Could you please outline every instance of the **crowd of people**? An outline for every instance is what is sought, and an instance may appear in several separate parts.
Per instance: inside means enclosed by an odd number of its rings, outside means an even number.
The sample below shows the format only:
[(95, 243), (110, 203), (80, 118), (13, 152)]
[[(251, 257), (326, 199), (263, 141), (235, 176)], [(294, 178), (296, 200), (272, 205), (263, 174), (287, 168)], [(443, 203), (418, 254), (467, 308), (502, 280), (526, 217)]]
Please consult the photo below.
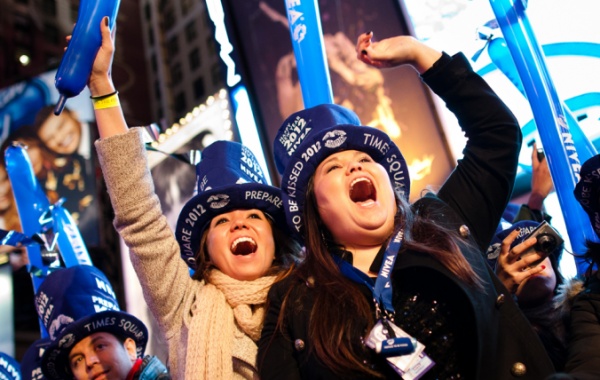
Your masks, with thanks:
[[(355, 48), (358, 60), (374, 70), (409, 65), (455, 115), (467, 139), (462, 158), (440, 188), (425, 190), (417, 201), (409, 203), (411, 184), (407, 164), (398, 146), (385, 131), (363, 124), (351, 109), (335, 104), (318, 105), (290, 114), (279, 129), (273, 148), (282, 186), (271, 186), (250, 149), (233, 141), (217, 141), (205, 148), (196, 169), (195, 195), (181, 209), (175, 231), (170, 228), (153, 185), (141, 130), (127, 126), (110, 73), (115, 46), (106, 17), (101, 24), (102, 42), (88, 81), (100, 137), (95, 145), (114, 212), (114, 227), (125, 241), (146, 301), (169, 348), (166, 362), (145, 353), (149, 330), (138, 318), (121, 310), (105, 274), (91, 265), (59, 269), (48, 275), (35, 295), (35, 307), (48, 337), (36, 342), (22, 364), (23, 378), (74, 379), (445, 379), (600, 379), (600, 312), (599, 242), (588, 241), (588, 251), (580, 253), (591, 265), (583, 278), (565, 279), (558, 268), (564, 245), (543, 209), (543, 200), (553, 190), (546, 160), (533, 149), (534, 171), (531, 196), (518, 212), (508, 212), (516, 175), (522, 137), (517, 119), (483, 79), (473, 71), (464, 54), (448, 55), (406, 35), (374, 41), (372, 32), (359, 35)], [(600, 155), (584, 163), (574, 195), (589, 215), (594, 230), (600, 235)], [(553, 239), (551, 244), (543, 241), (538, 228)], [(0, 357), (15, 373), (19, 366)]]

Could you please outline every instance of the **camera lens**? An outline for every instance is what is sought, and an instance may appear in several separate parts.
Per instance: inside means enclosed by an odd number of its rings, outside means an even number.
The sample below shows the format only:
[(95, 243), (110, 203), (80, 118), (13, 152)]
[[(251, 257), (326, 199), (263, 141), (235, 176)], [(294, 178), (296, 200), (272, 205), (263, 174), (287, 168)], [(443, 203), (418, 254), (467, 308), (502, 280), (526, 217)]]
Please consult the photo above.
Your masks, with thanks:
[(555, 237), (551, 235), (547, 234), (541, 234), (537, 236), (536, 250), (544, 253), (548, 254), (552, 252), (556, 249), (557, 243)]

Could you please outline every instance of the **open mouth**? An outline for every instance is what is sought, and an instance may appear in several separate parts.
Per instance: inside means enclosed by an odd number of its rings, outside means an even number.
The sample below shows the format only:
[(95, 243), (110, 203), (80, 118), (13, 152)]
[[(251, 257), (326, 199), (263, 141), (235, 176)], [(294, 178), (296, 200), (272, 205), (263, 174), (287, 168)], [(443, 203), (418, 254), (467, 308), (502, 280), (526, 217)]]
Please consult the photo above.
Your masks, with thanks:
[(362, 177), (363, 178), (358, 178), (353, 181), (350, 186), (350, 198), (353, 202), (358, 203), (362, 203), (376, 200), (376, 192), (374, 187), (372, 183), (369, 179)]
[(94, 380), (98, 379), (102, 377), (106, 377), (106, 373), (109, 371), (106, 371), (99, 373), (92, 376), (92, 379)]
[(248, 255), (253, 253), (257, 250), (257, 245), (255, 241), (251, 238), (247, 237), (240, 237), (233, 242), (231, 248), (231, 252), (235, 255)]

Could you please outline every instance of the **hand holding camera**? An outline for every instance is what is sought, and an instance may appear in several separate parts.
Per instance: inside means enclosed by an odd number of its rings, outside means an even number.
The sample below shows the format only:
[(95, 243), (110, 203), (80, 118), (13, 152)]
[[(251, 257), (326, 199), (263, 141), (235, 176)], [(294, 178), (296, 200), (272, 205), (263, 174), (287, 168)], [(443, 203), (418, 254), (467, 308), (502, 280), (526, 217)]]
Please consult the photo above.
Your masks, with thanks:
[(535, 222), (522, 221), (517, 223), (518, 225), (504, 231), (500, 233), (501, 246), (490, 246), (499, 251), (495, 270), (496, 274), (501, 281), (512, 294), (516, 293), (520, 285), (529, 278), (546, 272), (546, 266), (541, 264), (548, 256), (561, 248), (563, 240), (557, 231), (546, 222), (540, 224)]
[(545, 258), (563, 244), (563, 240), (558, 232), (550, 225), (545, 220), (523, 240), (526, 240), (535, 237), (537, 241), (534, 245), (520, 255), (520, 260), (527, 256), (537, 252), (543, 258), (530, 263), (529, 267), (534, 267), (541, 263)]

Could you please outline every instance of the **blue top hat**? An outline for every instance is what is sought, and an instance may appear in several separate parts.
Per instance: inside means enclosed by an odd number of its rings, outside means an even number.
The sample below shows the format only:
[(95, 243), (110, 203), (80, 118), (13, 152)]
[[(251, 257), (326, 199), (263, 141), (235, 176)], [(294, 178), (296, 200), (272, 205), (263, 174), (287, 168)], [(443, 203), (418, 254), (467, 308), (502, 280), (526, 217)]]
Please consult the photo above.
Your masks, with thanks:
[(43, 380), (48, 379), (43, 374), (41, 368), (42, 356), (45, 351), (51, 342), (50, 338), (43, 338), (34, 342), (26, 351), (21, 361), (21, 370), (22, 380)]
[(399, 149), (386, 133), (378, 129), (362, 125), (357, 115), (350, 110), (336, 104), (323, 104), (294, 113), (285, 120), (277, 133), (274, 144), (274, 151), (277, 168), (282, 176), (282, 188), (285, 194), (285, 207), (288, 224), (292, 230), (302, 238), (302, 216), (308, 182), (320, 163), (332, 154), (347, 150), (357, 150), (369, 154), (374, 161), (382, 165), (388, 173), (392, 186), (404, 197), (408, 198), (410, 190), (410, 182), (408, 170), (405, 160)]
[(43, 354), (42, 359), (42, 372), (49, 379), (60, 379), (71, 378), (68, 360), (69, 353), (75, 344), (87, 336), (99, 332), (107, 332), (119, 337), (131, 338), (135, 341), (139, 358), (143, 355), (148, 338), (148, 332), (146, 326), (137, 318), (120, 310), (115, 294), (106, 276), (97, 268), (87, 265), (80, 265), (62, 269), (49, 274), (39, 287), (35, 297), (35, 303), (38, 314), (49, 335), (51, 342)]
[(196, 166), (197, 194), (186, 203), (179, 215), (175, 234), (180, 246), (181, 255), (191, 269), (196, 270), (197, 266), (195, 257), (199, 250), (201, 238), (211, 219), (218, 215), (238, 209), (258, 209), (269, 215), (279, 227), (285, 226), (285, 215), (281, 190), (268, 184), (260, 166), (253, 153), (246, 147), (239, 143), (230, 141), (216, 141), (204, 149), (201, 160)]
[(576, 185), (574, 191), (575, 197), (588, 215), (593, 228), (597, 236), (600, 237), (600, 155), (597, 155), (590, 158), (581, 166), (580, 173), (580, 180)]
[(13, 380), (21, 380), (20, 365), (16, 360), (10, 356), (4, 353), (0, 352), (0, 379)]

